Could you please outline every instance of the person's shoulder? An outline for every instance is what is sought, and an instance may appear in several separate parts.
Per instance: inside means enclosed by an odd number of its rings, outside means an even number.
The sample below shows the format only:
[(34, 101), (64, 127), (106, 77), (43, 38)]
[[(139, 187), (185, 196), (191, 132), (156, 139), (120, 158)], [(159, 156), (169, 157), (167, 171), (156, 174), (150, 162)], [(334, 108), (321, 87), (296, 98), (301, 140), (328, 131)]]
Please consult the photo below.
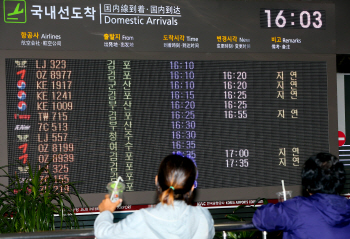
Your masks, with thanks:
[(211, 217), (210, 218), (212, 217), (210, 212), (207, 208), (200, 206), (189, 206), (191, 211), (198, 214), (203, 214), (207, 217)]
[(189, 207), (193, 209), (193, 210), (204, 211), (208, 211), (208, 209), (199, 205), (186, 205)]
[(297, 196), (284, 202), (283, 203), (285, 209), (296, 211), (305, 210), (309, 208), (313, 208), (314, 206), (315, 201), (317, 201), (316, 197), (311, 196), (307, 197), (301, 196)]
[(307, 200), (305, 197), (301, 196), (297, 196), (295, 197), (294, 197), (283, 202), (282, 203), (283, 205), (288, 206), (293, 206), (293, 207), (304, 203), (305, 200)]
[(281, 211), (279, 210), (285, 211), (283, 210), (287, 211), (292, 210), (292, 211), (297, 210), (299, 210), (300, 205), (304, 204), (303, 203), (302, 201), (304, 200), (303, 197), (300, 197), (298, 196), (291, 199), (288, 199), (287, 201), (275, 203), (270, 203), (262, 205), (257, 208), (257, 211), (258, 213), (262, 211)]
[(134, 212), (134, 213), (141, 214), (152, 214), (156, 212), (157, 211), (159, 211), (158, 205), (153, 205), (153, 206), (145, 208), (140, 209)]
[(152, 214), (152, 209), (154, 208), (150, 207), (149, 208), (145, 208), (139, 209), (134, 211), (128, 215), (127, 215), (126, 219), (127, 217), (128, 219), (136, 222), (136, 221), (140, 221), (139, 222), (143, 220), (148, 216), (146, 215)]

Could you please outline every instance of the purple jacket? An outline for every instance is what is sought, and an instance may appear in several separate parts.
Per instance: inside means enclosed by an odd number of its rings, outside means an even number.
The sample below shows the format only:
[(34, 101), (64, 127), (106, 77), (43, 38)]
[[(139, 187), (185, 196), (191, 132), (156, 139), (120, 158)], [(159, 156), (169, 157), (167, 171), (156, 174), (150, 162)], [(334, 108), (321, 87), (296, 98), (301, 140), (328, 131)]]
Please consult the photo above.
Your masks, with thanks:
[(309, 197), (296, 197), (282, 203), (262, 205), (256, 212), (253, 217), (253, 223), (260, 231), (276, 231), (280, 230), (284, 231), (283, 239), (350, 239), (350, 201), (344, 197), (330, 194), (315, 194)]

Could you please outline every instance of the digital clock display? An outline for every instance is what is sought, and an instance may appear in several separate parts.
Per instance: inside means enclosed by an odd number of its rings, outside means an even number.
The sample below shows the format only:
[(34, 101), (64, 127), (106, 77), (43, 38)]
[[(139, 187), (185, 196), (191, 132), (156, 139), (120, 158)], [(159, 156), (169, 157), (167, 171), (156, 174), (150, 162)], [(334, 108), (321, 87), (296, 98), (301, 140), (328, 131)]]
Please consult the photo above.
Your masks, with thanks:
[(260, 11), (260, 26), (263, 28), (284, 28), (307, 29), (319, 29), (326, 30), (326, 12), (323, 10), (303, 10), (281, 9), (271, 9), (261, 8)]

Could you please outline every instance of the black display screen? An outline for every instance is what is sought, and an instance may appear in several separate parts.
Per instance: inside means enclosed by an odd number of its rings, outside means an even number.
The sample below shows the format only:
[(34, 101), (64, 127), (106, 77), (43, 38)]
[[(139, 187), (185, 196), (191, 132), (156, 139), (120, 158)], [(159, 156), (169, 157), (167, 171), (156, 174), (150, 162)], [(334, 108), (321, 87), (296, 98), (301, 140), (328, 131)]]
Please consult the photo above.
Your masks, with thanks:
[[(55, 177), (69, 181), (80, 181), (77, 187), (79, 193), (105, 193), (105, 184), (116, 179), (117, 175), (122, 176), (127, 186), (125, 191), (154, 191), (154, 177), (161, 159), (170, 153), (179, 152), (195, 159), (198, 167), (198, 189), (275, 186), (281, 178), (291, 185), (300, 185), (300, 171), (304, 160), (313, 153), (329, 148), (326, 62), (282, 61), (231, 61), (165, 60), (113, 60), (33, 59), (7, 58), (6, 63), (7, 119), (9, 164), (29, 162), (39, 168), (52, 159), (51, 170)], [(18, 165), (10, 167), (10, 173), (26, 178), (26, 169)]]
[[(127, 186), (123, 196), (125, 205), (142, 205), (156, 202), (154, 179), (162, 159), (169, 154), (178, 152), (193, 158), (198, 166), (198, 183), (194, 201), (251, 200), (259, 197), (274, 198), (283, 180), (288, 190), (293, 190), (293, 197), (301, 193), (300, 171), (304, 161), (310, 156), (321, 151), (338, 152), (335, 54), (336, 44), (334, 3), (295, 2), (243, 1), (200, 0), (184, 1), (163, 0), (145, 1), (102, 0), (98, 2), (78, 0), (70, 1), (6, 1), (1, 5), (0, 38), (0, 130), (4, 133), (0, 138), (0, 164), (9, 166), (9, 174), (27, 178), (27, 163), (38, 169), (52, 160), (49, 169), (57, 179), (75, 182), (77, 190), (92, 207), (97, 206), (107, 191), (106, 184), (121, 175)], [(0, 178), (0, 182), (6, 185), (5, 178)], [(60, 188), (64, 192), (72, 189)]]

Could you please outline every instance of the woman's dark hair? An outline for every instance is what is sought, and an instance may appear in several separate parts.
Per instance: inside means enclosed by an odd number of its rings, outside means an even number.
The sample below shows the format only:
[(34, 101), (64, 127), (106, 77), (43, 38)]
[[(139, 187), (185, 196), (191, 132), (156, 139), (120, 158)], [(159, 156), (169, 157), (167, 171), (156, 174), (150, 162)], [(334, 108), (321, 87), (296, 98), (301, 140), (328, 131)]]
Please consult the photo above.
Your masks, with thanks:
[(195, 182), (197, 173), (197, 169), (195, 164), (192, 160), (187, 157), (179, 155), (173, 154), (164, 158), (159, 167), (158, 176), (158, 196), (159, 200), (162, 204), (173, 205), (174, 200), (185, 200), (186, 204), (190, 204), (192, 197), (191, 189)]
[(302, 174), (302, 181), (303, 189), (312, 194), (317, 193), (335, 194), (339, 194), (343, 190), (346, 178), (345, 177), (345, 172), (344, 167), (337, 157), (329, 153), (317, 153), (319, 154), (310, 157), (305, 163), (303, 167)]

